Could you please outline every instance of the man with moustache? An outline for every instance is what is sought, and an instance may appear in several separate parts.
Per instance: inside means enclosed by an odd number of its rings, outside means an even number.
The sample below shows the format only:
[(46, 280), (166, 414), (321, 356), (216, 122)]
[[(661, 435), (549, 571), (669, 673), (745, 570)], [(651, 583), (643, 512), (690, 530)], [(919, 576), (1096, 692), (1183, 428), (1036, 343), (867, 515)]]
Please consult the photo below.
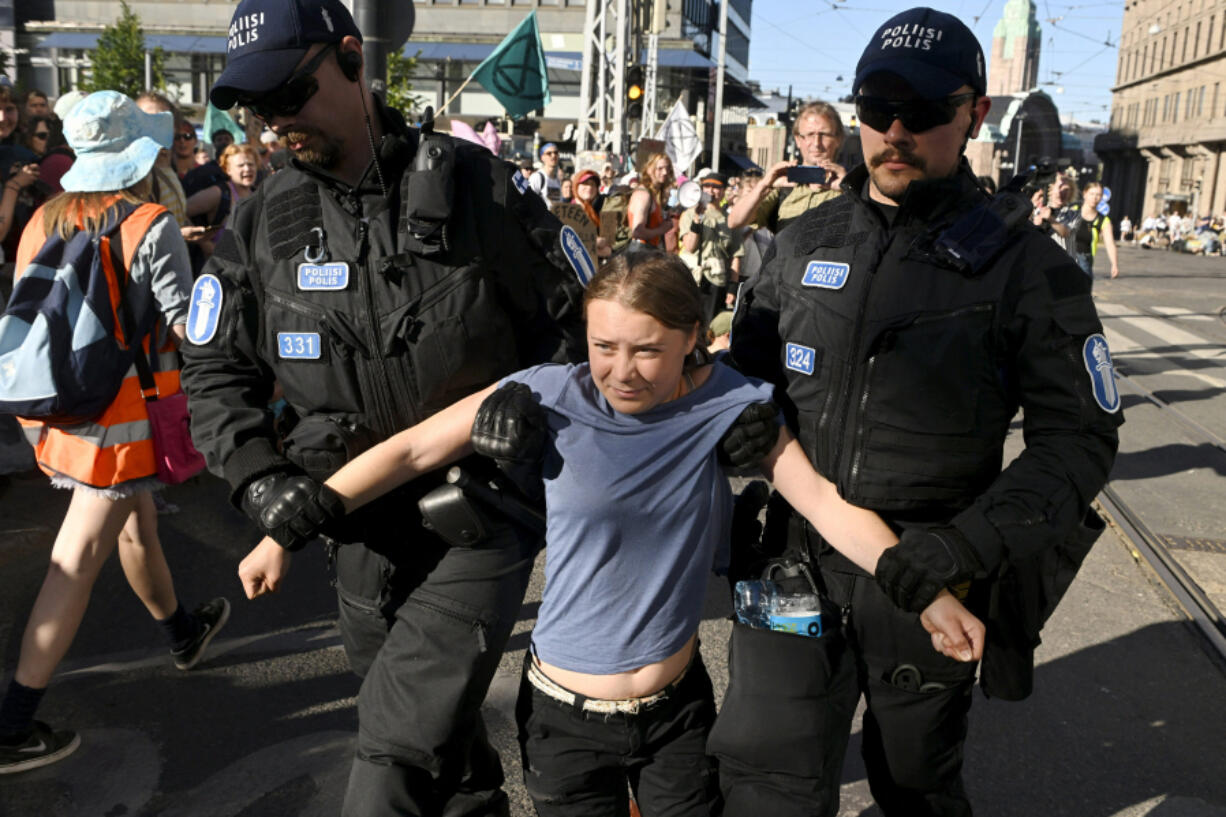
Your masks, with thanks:
[[(821, 589), (842, 613), (842, 627), (818, 640), (734, 628), (729, 689), (708, 747), (719, 759), (727, 815), (831, 815), (837, 813), (839, 784), (852, 717), (861, 693), (866, 697), (861, 748), (872, 794), (886, 816), (970, 815), (961, 773), (975, 665), (940, 656), (915, 613), (946, 587), (989, 623), (980, 679), (986, 694), (1016, 700), (1030, 693), (1036, 632), (1102, 525), (1088, 507), (1105, 482), (1117, 448), (1120, 402), (1088, 281), (1061, 249), (1026, 222), (1010, 227), (981, 191), (962, 153), (989, 111), (983, 54), (972, 32), (954, 16), (918, 7), (886, 21), (862, 54), (853, 84), (866, 164), (851, 170), (842, 186), (844, 195), (806, 213), (778, 236), (760, 276), (746, 287), (735, 318), (730, 352), (743, 373), (772, 380), (784, 415), (814, 464), (849, 502), (877, 511), (900, 535), (900, 543), (882, 555), (874, 577), (858, 570), (794, 517), (787, 527), (788, 549), (796, 559), (816, 565)], [(1003, 442), (1018, 407), (1023, 409), (1025, 449), (1002, 471)], [(1021, 223), (1030, 209), (1014, 200)]]
[[(444, 481), (442, 473), (417, 480), (357, 513), (340, 518), (341, 502), (320, 483), (350, 457), (505, 375), (538, 362), (578, 360), (586, 353), (580, 314), (584, 275), (592, 263), (558, 241), (561, 228), (518, 171), (479, 147), (413, 128), (369, 90), (363, 75), (362, 35), (341, 0), (242, 0), (235, 10), (226, 68), (210, 93), (219, 109), (243, 104), (283, 141), (295, 159), (240, 204), (193, 291), (182, 381), (190, 401), (193, 437), (215, 473), (230, 483), (232, 500), (285, 549), (246, 558), (238, 571), (249, 597), (279, 589), (294, 551), (325, 533), (335, 564), (341, 632), (349, 663), (363, 679), (358, 698), (359, 732), (343, 815), (506, 815), (508, 807), (499, 757), (488, 741), (479, 710), (521, 605), (540, 537), (491, 516), (486, 538), (472, 547), (454, 547), (423, 526), (416, 501)], [(269, 404), (276, 386), (298, 419), (287, 432), (275, 423)], [(461, 464), (484, 481), (486, 465), (471, 456)]]

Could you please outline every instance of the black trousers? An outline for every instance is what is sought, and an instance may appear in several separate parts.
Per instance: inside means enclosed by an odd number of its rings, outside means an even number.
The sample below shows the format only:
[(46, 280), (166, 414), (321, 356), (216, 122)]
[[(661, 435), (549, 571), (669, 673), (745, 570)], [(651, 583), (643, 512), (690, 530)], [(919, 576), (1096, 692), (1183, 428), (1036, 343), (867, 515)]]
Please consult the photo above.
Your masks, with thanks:
[(718, 812), (718, 782), (714, 763), (706, 753), (706, 739), (716, 715), (712, 683), (698, 654), (689, 669), (664, 700), (635, 714), (602, 714), (582, 710), (582, 696), (573, 705), (559, 701), (533, 686), (524, 674), (516, 707), (525, 784), (540, 817), (626, 817), (629, 813), (628, 789), (632, 789), (642, 817), (707, 817)]
[(344, 545), (336, 553), (341, 636), (352, 667), (364, 679), (358, 697), (359, 737), (342, 813), (346, 817), (507, 815), (509, 810), (500, 758), (488, 741), (480, 709), (519, 611), (540, 542), (505, 525), (479, 548), (450, 548), (432, 537), (396, 543), (400, 552), (410, 555), (400, 566), (363, 544)]
[(960, 777), (975, 666), (954, 661), (935, 652), (916, 615), (897, 610), (870, 577), (826, 570), (821, 571), (830, 599), (850, 612), (844, 630), (816, 640), (735, 625), (730, 647), (730, 686), (708, 746), (718, 760), (726, 817), (835, 815), (838, 810), (841, 773), (854, 712), (861, 693), (866, 698), (862, 751), (872, 794), (886, 817), (918, 817), (972, 814)]

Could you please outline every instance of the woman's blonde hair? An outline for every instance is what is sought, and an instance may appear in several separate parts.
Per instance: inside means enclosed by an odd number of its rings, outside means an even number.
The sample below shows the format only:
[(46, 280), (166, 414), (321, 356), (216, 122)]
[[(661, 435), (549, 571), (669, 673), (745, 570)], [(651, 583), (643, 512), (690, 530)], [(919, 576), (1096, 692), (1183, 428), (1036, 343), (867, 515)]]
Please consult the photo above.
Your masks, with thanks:
[[(667, 206), (666, 192), (671, 186), (671, 181), (665, 186), (661, 188), (656, 187), (650, 173), (661, 160), (669, 162), (671, 168), (671, 161), (666, 153), (658, 152), (649, 155), (644, 161), (639, 171), (639, 179), (641, 184), (647, 191), (654, 201), (663, 209)], [(675, 181), (675, 169), (673, 169), (673, 178)]]
[(94, 192), (62, 192), (46, 202), (42, 209), (43, 228), (47, 237), (55, 233), (67, 240), (80, 229), (92, 233), (100, 233), (106, 225), (108, 208), (121, 201), (139, 205), (153, 201), (152, 172), (125, 190)]

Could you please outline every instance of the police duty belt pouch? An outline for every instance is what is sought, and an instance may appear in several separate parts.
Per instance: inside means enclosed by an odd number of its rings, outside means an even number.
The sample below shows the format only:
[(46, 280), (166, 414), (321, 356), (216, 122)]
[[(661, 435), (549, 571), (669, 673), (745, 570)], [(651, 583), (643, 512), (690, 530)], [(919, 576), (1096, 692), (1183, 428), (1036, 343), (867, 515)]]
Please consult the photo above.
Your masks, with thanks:
[(730, 638), (728, 660), (729, 686), (708, 741), (707, 751), (723, 764), (803, 778), (824, 779), (832, 769), (836, 780), (843, 761), (845, 735), (858, 697), (851, 693), (857, 682), (855, 665), (839, 628), (816, 638), (757, 628), (735, 621)]
[(1075, 529), (1064, 541), (1031, 557), (1005, 564), (992, 584), (986, 621), (986, 637), (979, 682), (986, 695), (1010, 701), (1020, 701), (1032, 694), (1034, 677), (1034, 651), (1039, 644), (1041, 631), (1068, 589), (1093, 545), (1106, 527), (1102, 519), (1091, 507)]
[(132, 334), (119, 332), (111, 292), (122, 290), (126, 276), (118, 227), (136, 207), (126, 203), (113, 207), (101, 232), (95, 236), (81, 229), (66, 240), (57, 233), (51, 234), (17, 281), (9, 302), (0, 319), (0, 412), (60, 424), (79, 423), (100, 415), (115, 398), (133, 361), (133, 352), (152, 326), (136, 326)]

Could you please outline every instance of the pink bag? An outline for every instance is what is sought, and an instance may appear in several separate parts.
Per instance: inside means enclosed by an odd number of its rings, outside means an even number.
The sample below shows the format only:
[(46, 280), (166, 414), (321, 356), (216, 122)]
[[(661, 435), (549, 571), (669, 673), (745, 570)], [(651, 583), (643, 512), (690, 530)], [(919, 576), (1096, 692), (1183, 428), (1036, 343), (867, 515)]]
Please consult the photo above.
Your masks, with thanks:
[(159, 480), (167, 484), (179, 484), (200, 472), (205, 466), (205, 459), (194, 446), (189, 431), (189, 417), (186, 393), (180, 392), (168, 397), (159, 397), (145, 400), (152, 432)]

